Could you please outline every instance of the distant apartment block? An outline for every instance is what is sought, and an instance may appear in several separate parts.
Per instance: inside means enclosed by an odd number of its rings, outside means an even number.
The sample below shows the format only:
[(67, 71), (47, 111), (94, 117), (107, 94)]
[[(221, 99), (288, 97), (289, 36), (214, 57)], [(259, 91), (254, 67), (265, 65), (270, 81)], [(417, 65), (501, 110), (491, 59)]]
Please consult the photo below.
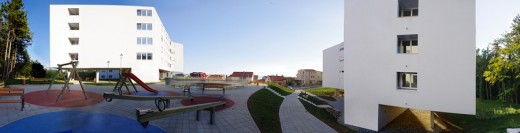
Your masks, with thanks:
[(344, 77), (344, 47), (343, 42), (341, 43), (333, 46), (324, 50), (323, 51), (323, 82), (322, 86), (325, 87), (329, 87), (334, 88), (343, 89)]
[(296, 80), (298, 80), (300, 85), (312, 85), (321, 84), (322, 80), (322, 73), (323, 72), (312, 69), (299, 69), (296, 78)]
[[(109, 78), (110, 74), (100, 74), (99, 72), (103, 70), (109, 70), (129, 69), (141, 79), (145, 82), (158, 82), (162, 77), (171, 76), (175, 73), (182, 73), (183, 69), (183, 45), (172, 41), (154, 7), (140, 6), (104, 5), (50, 5), (50, 63), (51, 67), (57, 67), (57, 64), (66, 63), (76, 59), (80, 62), (78, 68), (86, 70), (97, 70), (97, 75)], [(96, 79), (103, 79), (103, 77), (96, 77)]]
[[(346, 0), (344, 15), (344, 59), (343, 63), (344, 73), (344, 79), (343, 84), (345, 92), (345, 123), (351, 125), (377, 131), (393, 120), (408, 108), (454, 113), (469, 114), (475, 114), (476, 110), (475, 85), (475, 33), (476, 29), (475, 18), (475, 0)], [(333, 79), (338, 78), (327, 72), (325, 76), (333, 76), (327, 79)], [(331, 66), (337, 65), (327, 60)], [(332, 54), (330, 60), (336, 60)]]

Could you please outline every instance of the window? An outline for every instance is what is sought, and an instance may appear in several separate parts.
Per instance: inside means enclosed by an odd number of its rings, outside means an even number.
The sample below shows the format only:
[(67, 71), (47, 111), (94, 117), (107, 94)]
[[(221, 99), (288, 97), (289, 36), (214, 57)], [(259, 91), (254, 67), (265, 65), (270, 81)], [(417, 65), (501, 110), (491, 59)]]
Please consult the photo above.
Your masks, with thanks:
[(343, 51), (345, 49), (343, 47), (339, 49), (339, 51)]
[(140, 30), (152, 30), (152, 24), (150, 23), (137, 23), (137, 29)]
[(69, 26), (70, 30), (79, 30), (79, 23), (69, 23)]
[(107, 71), (110, 72), (112, 72), (112, 70)]
[(398, 44), (397, 52), (400, 53), (404, 53), (408, 54), (412, 53), (418, 53), (418, 36), (417, 34), (414, 34), (410, 35), (399, 35), (397, 36)]
[(68, 7), (69, 15), (73, 16), (71, 15), (79, 15), (79, 8), (69, 8)]
[(69, 53), (69, 55), (72, 61), (73, 60), (78, 60), (79, 59), (78, 54), (79, 53)]
[(147, 44), (152, 45), (153, 43), (153, 39), (150, 37), (137, 37), (137, 44), (141, 44), (146, 45)]
[(79, 38), (69, 38), (69, 40), (72, 46), (73, 45), (78, 45), (79, 43)]
[(154, 54), (150, 53), (137, 53), (137, 60), (152, 60), (153, 59), (152, 56)]
[(415, 72), (399, 72), (397, 73), (398, 83), (398, 89), (411, 89), (416, 90), (417, 88), (417, 73)]
[(418, 16), (418, 11), (419, 13), (418, 6), (418, 0), (399, 0), (399, 9), (398, 16), (401, 17)]
[(112, 77), (112, 75), (107, 76), (109, 77), (110, 80)]
[(102, 75), (101, 78), (105, 79), (105, 75)]
[(152, 16), (152, 10), (138, 9), (137, 12), (137, 16)]
[(147, 53), (147, 58), (148, 60), (152, 60), (152, 53)]

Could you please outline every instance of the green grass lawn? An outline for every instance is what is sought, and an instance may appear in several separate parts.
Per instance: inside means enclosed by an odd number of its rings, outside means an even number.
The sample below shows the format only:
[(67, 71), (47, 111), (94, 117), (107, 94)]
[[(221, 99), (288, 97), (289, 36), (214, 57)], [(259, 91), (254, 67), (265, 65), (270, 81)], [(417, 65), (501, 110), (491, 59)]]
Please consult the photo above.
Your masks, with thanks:
[(269, 82), (271, 83), (268, 83), (268, 87), (272, 89), (282, 95), (285, 96), (292, 94), (295, 91), (290, 89), (289, 89), (283, 86), (273, 82)]
[[(446, 114), (456, 127), (465, 132), (482, 132), (501, 133), (506, 132), (506, 128), (520, 128), (520, 106), (516, 105), (511, 105), (491, 100), (477, 100), (477, 114), (486, 116), (487, 115), (494, 115), (490, 113), (484, 113), (485, 111), (489, 111), (489, 109), (499, 109), (512, 108), (516, 109), (516, 114), (510, 114), (502, 115), (498, 117), (486, 117), (480, 116), (478, 117), (473, 115), (451, 114)], [(500, 114), (502, 111), (498, 111), (493, 114)]]
[(248, 100), (248, 108), (256, 124), (262, 133), (282, 133), (281, 125), (279, 117), (279, 110), (282, 103), (283, 99), (270, 91), (265, 89), (261, 89), (250, 96)]
[(300, 101), (304, 106), (308, 112), (315, 116), (315, 117), (319, 119), (330, 127), (337, 131), (337, 132), (344, 133), (351, 133), (355, 132), (349, 129), (345, 126), (338, 123), (335, 118), (324, 109), (316, 107), (304, 101), (300, 100)]
[[(329, 104), (325, 101), (319, 99), (313, 96), (308, 95), (306, 99), (313, 103), (317, 105), (327, 105)], [(299, 96), (303, 98), (305, 98), (303, 95), (303, 93), (300, 93)]]
[[(308, 88), (310, 89), (305, 89), (306, 92), (311, 93), (318, 96), (323, 99), (331, 101), (336, 101), (336, 99), (332, 97), (334, 94), (336, 90), (335, 88)], [(342, 92), (344, 91), (340, 89), (341, 93)]]

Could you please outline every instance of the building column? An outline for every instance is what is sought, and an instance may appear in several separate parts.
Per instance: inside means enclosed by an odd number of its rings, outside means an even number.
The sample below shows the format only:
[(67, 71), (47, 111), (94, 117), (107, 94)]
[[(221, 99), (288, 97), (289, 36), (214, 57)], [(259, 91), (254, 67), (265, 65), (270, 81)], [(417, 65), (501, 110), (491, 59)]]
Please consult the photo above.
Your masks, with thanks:
[(99, 70), (96, 70), (95, 73), (95, 78), (94, 82), (97, 83), (99, 82)]

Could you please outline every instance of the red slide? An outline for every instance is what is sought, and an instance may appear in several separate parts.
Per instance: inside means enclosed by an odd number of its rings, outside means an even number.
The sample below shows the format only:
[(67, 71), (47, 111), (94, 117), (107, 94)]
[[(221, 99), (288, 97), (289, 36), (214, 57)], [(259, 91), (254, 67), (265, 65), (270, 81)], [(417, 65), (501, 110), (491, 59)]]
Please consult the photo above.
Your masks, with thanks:
[(129, 77), (142, 87), (146, 90), (153, 93), (157, 94), (158, 92), (157, 90), (153, 89), (144, 83), (136, 76), (132, 73), (124, 73), (123, 76), (128, 77)]

